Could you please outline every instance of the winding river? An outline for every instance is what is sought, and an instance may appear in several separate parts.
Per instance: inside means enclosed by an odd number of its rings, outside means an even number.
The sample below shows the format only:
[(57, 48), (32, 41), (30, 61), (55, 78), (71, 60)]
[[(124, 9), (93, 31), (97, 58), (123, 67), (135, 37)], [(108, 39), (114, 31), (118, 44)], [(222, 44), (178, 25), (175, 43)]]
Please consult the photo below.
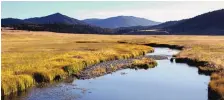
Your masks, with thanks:
[(156, 47), (154, 53), (150, 53), (146, 55), (163, 55), (168, 56), (169, 59), (161, 60), (157, 60), (158, 65), (154, 68), (146, 70), (142, 69), (137, 70), (131, 69), (125, 69), (117, 71), (116, 72), (92, 79), (81, 80), (77, 80), (73, 78), (69, 78), (60, 83), (49, 84), (45, 86), (39, 87), (34, 87), (21, 94), (18, 96), (13, 96), (4, 100), (67, 100), (208, 100), (208, 83), (211, 77), (203, 75), (198, 73), (198, 69), (183, 63), (176, 63), (169, 60), (173, 55), (180, 51), (172, 49), (166, 48), (160, 48)]

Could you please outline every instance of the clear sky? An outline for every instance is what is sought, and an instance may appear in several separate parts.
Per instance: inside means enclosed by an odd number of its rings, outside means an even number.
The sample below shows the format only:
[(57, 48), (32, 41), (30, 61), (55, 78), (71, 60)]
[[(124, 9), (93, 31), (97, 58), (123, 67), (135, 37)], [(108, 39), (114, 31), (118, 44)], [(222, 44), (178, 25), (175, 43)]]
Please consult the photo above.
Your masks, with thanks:
[(146, 18), (151, 20), (158, 21), (162, 22), (172, 20), (178, 20), (188, 18), (207, 12), (224, 8), (224, 1), (215, 1), (217, 2), (209, 1), (188, 1), (190, 2), (184, 1), (146, 1), (142, 2), (134, 1), (110, 1), (112, 2), (106, 1), (100, 1), (96, 2), (92, 1), (66, 1), (68, 2), (62, 1), (50, 1), (46, 2), (42, 1), (3, 1), (1, 4), (2, 9), (1, 14), (2, 18), (9, 18), (7, 17), (24, 19), (27, 18), (44, 16), (58, 12), (63, 14), (77, 19), (96, 18), (105, 18), (109, 17), (122, 15), (129, 16), (133, 16)]

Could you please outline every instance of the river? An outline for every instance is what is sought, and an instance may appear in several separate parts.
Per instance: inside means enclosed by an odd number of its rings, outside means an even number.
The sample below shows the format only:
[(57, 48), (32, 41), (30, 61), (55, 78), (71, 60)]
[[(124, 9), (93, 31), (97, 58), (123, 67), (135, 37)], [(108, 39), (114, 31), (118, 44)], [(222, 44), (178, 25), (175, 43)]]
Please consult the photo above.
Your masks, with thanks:
[[(117, 71), (116, 72), (92, 79), (80, 80), (72, 78), (68, 78), (62, 82), (50, 84), (42, 87), (34, 87), (29, 89), (25, 92), (18, 96), (14, 96), (9, 99), (12, 100), (208, 100), (208, 85), (210, 78), (209, 76), (202, 75), (198, 73), (198, 68), (182, 63), (178, 63), (172, 62), (168, 59), (164, 60), (157, 60), (158, 65), (154, 68), (148, 69), (147, 70), (143, 69), (137, 69), (139, 70), (131, 69), (125, 69)], [(156, 47), (154, 53), (150, 53), (146, 55), (164, 55), (170, 58), (175, 54), (179, 52), (179, 50), (177, 50), (166, 48), (160, 48)]]

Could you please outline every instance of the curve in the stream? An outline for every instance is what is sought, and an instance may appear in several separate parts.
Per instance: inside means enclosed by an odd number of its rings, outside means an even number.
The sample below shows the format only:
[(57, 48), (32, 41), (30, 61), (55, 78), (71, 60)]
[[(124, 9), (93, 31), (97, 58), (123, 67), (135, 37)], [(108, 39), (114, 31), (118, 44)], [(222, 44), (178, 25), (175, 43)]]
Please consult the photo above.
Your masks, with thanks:
[(73, 80), (73, 78), (69, 78), (59, 83), (52, 84), (42, 87), (34, 87), (28, 90), (24, 93), (19, 96), (13, 96), (9, 98), (5, 98), (5, 100), (9, 99), (10, 100), (137, 100), (135, 99), (142, 100), (202, 100), (207, 100), (208, 96), (208, 83), (211, 77), (203, 75), (198, 73), (198, 69), (196, 67), (192, 67), (186, 64), (172, 62), (169, 60), (173, 55), (179, 52), (179, 50), (175, 50), (167, 48), (160, 48), (156, 47), (154, 53), (147, 54), (146, 56), (156, 57), (160, 56), (163, 57), (167, 57), (168, 59), (163, 59), (157, 60), (158, 65), (154, 68), (146, 70), (144, 69), (132, 70), (134, 69), (125, 69), (117, 71), (111, 74), (109, 74), (95, 78), (88, 79), (84, 80)]

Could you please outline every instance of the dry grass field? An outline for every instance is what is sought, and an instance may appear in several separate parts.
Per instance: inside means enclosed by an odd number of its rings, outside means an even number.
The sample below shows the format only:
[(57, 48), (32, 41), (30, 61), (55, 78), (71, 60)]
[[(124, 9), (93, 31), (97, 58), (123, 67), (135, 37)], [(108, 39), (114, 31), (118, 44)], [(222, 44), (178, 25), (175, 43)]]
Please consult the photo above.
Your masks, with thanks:
[(105, 38), (110, 39), (110, 37), (106, 37), (97, 35), (85, 35), (63, 34), (59, 34), (47, 32), (37, 32), (15, 31), (4, 31), (3, 29), (2, 34), (2, 85), (1, 83), (3, 96), (12, 92), (21, 91), (39, 82), (49, 82), (56, 79), (65, 77), (71, 74), (74, 74), (82, 70), (84, 67), (104, 61), (108, 60), (129, 58), (145, 54), (145, 53), (153, 51), (153, 48), (144, 45), (126, 44), (107, 42), (98, 43), (90, 42), (88, 41), (93, 41), (100, 40)]
[(58, 77), (64, 77), (70, 74), (77, 73), (83, 68), (89, 65), (101, 62), (106, 60), (121, 59), (133, 57), (141, 55), (145, 53), (153, 50), (151, 47), (140, 44), (147, 44), (151, 43), (173, 45), (183, 46), (185, 48), (175, 57), (180, 58), (186, 58), (198, 61), (208, 62), (207, 66), (199, 66), (200, 69), (207, 71), (212, 70), (216, 71), (212, 76), (211, 81), (209, 85), (213, 91), (217, 92), (220, 95), (224, 96), (224, 71), (223, 73), (224, 65), (224, 36), (181, 36), (169, 35), (171, 36), (141, 35), (138, 36), (134, 35), (104, 35), (82, 34), (67, 34), (63, 33), (41, 32), (15, 31), (6, 30), (2, 30), (2, 84), (1, 84), (3, 93), (6, 94), (17, 91), (21, 91), (28, 87), (32, 86), (38, 82), (49, 82), (53, 80)]

